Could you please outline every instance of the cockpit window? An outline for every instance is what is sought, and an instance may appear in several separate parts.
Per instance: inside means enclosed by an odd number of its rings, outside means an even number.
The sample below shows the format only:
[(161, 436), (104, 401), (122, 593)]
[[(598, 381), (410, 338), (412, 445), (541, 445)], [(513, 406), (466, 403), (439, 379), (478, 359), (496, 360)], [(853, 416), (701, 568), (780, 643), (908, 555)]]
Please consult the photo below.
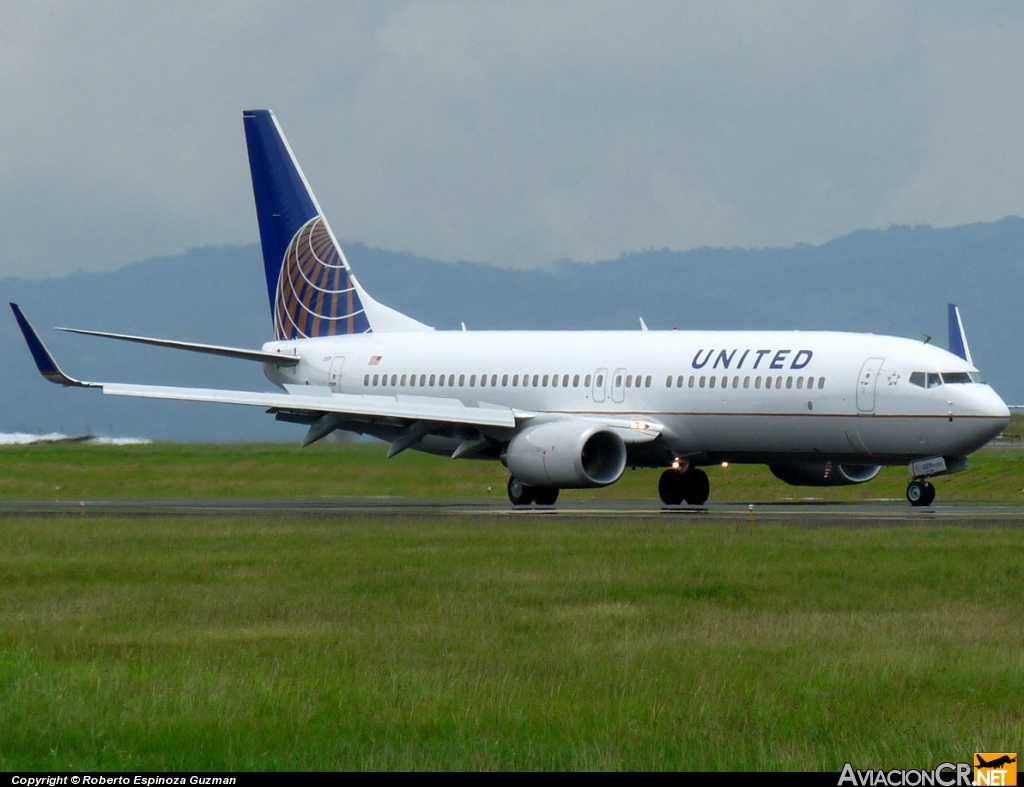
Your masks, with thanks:
[(985, 382), (979, 372), (949, 372), (943, 373), (921, 372), (912, 372), (908, 381), (914, 385), (926, 388), (933, 388), (943, 384), (984, 384)]

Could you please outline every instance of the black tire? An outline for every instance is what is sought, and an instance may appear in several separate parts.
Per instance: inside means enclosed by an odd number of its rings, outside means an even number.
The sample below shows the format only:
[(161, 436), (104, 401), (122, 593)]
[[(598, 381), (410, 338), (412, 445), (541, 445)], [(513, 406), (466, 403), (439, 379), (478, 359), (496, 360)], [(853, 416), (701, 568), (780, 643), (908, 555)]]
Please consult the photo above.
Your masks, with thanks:
[(685, 501), (692, 505), (703, 506), (709, 497), (710, 491), (710, 483), (708, 477), (704, 471), (694, 468), (685, 474), (686, 483), (685, 490)]
[(658, 490), (660, 498), (665, 505), (678, 505), (682, 503), (684, 499), (684, 487), (683, 474), (677, 470), (671, 468), (664, 471), (659, 479)]
[(514, 477), (510, 477), (507, 485), (508, 496), (513, 505), (518, 506), (525, 506), (529, 505), (533, 502), (535, 492), (534, 488), (525, 485)]
[(553, 506), (556, 502), (558, 498), (560, 489), (556, 488), (532, 488), (534, 501), (537, 505), (548, 506)]
[(935, 499), (936, 495), (936, 491), (934, 485), (929, 482), (925, 481), (924, 484), (926, 491), (924, 506), (931, 506)]
[(928, 505), (927, 500), (928, 496), (926, 482), (920, 481), (913, 481), (908, 484), (906, 493), (906, 497), (909, 503), (915, 507), (919, 507)]

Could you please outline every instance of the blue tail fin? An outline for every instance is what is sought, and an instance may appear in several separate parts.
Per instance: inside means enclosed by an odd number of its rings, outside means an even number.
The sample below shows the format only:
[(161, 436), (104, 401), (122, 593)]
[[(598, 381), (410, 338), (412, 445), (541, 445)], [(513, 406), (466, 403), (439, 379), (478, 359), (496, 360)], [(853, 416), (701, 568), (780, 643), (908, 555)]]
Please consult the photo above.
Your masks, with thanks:
[(279, 340), (371, 332), (371, 326), (351, 271), (275, 118), (269, 110), (244, 111), (243, 116), (275, 338)]

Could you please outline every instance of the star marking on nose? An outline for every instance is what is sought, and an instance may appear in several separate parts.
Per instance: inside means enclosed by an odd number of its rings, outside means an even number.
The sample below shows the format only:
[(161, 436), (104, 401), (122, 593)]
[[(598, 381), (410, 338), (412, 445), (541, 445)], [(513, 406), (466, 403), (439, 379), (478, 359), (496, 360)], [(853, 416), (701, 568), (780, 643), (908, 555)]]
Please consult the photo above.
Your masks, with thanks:
[(898, 384), (900, 377), (900, 373), (893, 373), (888, 376), (888, 386), (895, 386)]

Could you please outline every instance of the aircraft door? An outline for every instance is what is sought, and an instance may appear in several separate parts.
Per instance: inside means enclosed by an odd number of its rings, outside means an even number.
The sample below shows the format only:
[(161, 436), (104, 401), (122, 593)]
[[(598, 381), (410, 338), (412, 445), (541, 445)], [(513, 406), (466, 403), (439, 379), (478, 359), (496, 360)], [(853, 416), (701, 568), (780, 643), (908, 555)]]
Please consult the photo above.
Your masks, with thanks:
[(328, 385), (334, 392), (340, 392), (340, 385), (342, 376), (342, 372), (345, 356), (334, 356), (331, 360), (330, 368), (328, 376)]
[(858, 412), (862, 414), (869, 414), (874, 412), (875, 404), (876, 384), (884, 359), (880, 358), (868, 358), (863, 365), (859, 376), (856, 395)]
[(611, 394), (611, 398), (613, 402), (620, 403), (624, 402), (624, 394), (625, 390), (624, 381), (626, 374), (626, 369), (622, 368), (617, 368), (612, 376), (611, 385), (612, 385)]
[(606, 395), (606, 388), (608, 376), (606, 368), (600, 368), (595, 371), (593, 380), (592, 395), (594, 402), (601, 403), (605, 401)]

